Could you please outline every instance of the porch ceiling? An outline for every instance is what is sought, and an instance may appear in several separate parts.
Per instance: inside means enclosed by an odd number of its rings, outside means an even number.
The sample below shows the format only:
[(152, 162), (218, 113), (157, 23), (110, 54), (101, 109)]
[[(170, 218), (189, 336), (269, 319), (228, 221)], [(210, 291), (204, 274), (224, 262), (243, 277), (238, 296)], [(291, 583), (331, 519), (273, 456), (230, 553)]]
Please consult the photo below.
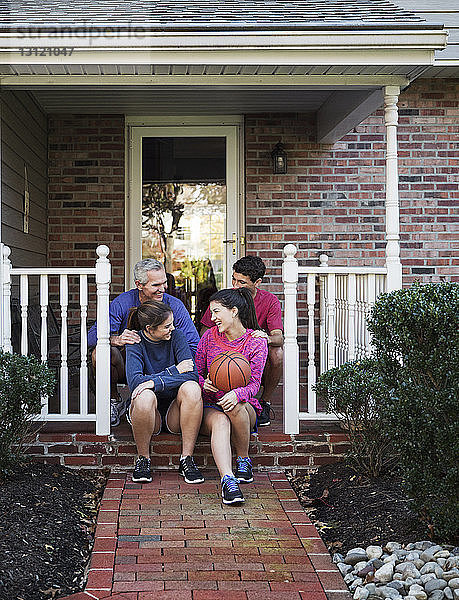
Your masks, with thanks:
[(94, 113), (138, 115), (201, 115), (224, 114), (244, 114), (258, 112), (316, 112), (333, 92), (329, 90), (255, 89), (213, 88), (200, 88), (184, 86), (156, 87), (108, 87), (89, 87), (55, 88), (55, 86), (37, 89), (33, 92), (37, 100), (47, 113), (78, 113), (83, 114)]

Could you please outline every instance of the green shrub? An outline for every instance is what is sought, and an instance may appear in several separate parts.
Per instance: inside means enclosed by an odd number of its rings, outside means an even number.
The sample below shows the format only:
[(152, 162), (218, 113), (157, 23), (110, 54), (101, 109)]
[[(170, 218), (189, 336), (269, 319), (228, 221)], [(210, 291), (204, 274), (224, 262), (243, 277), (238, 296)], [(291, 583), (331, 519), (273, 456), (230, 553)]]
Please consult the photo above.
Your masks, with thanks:
[(447, 536), (453, 533), (459, 521), (457, 490), (459, 455), (458, 407), (459, 371), (459, 285), (452, 282), (426, 285), (414, 284), (411, 288), (396, 291), (380, 296), (372, 310), (369, 326), (383, 382), (388, 389), (388, 400), (383, 407), (385, 426), (398, 454), (402, 473), (409, 493), (413, 498), (421, 515), (425, 517), (434, 533)]
[(4, 475), (13, 468), (22, 455), (27, 436), (31, 433), (34, 416), (40, 413), (42, 404), (42, 396), (49, 395), (53, 393), (55, 383), (52, 371), (33, 356), (29, 357), (6, 353), (0, 351), (0, 476)]
[(315, 390), (326, 403), (327, 411), (335, 414), (348, 434), (350, 445), (350, 450), (347, 455), (347, 463), (358, 472), (372, 477), (376, 477), (391, 467), (394, 461), (391, 444), (383, 427), (381, 416), (381, 408), (385, 398), (385, 393), (376, 363), (373, 359), (369, 358), (359, 361), (351, 361), (321, 374), (318, 378)]

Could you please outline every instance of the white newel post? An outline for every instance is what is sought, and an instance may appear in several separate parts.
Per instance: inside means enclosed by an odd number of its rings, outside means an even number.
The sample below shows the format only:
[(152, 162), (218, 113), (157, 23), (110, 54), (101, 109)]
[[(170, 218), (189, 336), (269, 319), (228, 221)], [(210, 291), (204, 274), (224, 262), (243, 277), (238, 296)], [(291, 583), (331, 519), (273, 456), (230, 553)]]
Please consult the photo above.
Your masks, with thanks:
[(284, 353), (283, 376), (284, 383), (283, 396), (284, 420), (284, 432), (288, 434), (297, 434), (299, 430), (299, 349), (297, 341), (297, 294), (298, 272), (298, 263), (295, 257), (297, 249), (293, 244), (287, 244), (283, 250), (285, 257), (282, 269), (282, 274), (284, 286)]
[(2, 259), (2, 263), (1, 267), (2, 271), (2, 314), (3, 318), (2, 343), (2, 349), (6, 352), (12, 352), (11, 335), (11, 307), (10, 303), (11, 299), (11, 263), (9, 259), (11, 251), (8, 246), (3, 246)]
[(385, 106), (386, 148), (386, 257), (387, 279), (387, 292), (402, 288), (402, 268), (400, 260), (399, 227), (399, 202), (398, 179), (397, 135), (398, 115), (397, 103), (400, 88), (395, 86), (386, 86), (384, 98)]
[(110, 432), (110, 343), (109, 339), (110, 335), (109, 314), (109, 293), (111, 278), (111, 266), (107, 257), (109, 253), (109, 248), (105, 245), (101, 245), (96, 248), (96, 253), (99, 257), (96, 262), (97, 310), (97, 334), (96, 357), (96, 435), (108, 435)]

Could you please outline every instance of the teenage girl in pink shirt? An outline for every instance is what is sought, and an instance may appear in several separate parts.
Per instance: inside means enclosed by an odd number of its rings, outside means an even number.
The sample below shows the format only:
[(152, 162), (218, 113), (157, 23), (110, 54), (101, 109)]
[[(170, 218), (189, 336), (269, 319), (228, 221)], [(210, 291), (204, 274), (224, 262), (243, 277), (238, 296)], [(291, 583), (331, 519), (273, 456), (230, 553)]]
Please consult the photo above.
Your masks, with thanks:
[[(256, 430), (256, 420), (261, 411), (260, 403), (255, 397), (259, 389), (262, 375), (267, 356), (267, 334), (259, 329), (252, 296), (246, 288), (220, 290), (210, 298), (211, 319), (215, 326), (205, 332), (198, 345), (196, 356), (196, 363), (203, 397), (204, 411), (200, 433), (210, 436), (212, 453), (222, 480), (222, 497), (225, 504), (245, 502), (238, 483), (249, 483), (253, 481), (252, 464), (248, 455), (251, 430)], [(240, 352), (250, 361), (251, 377), (247, 385), (225, 393), (214, 387), (208, 375), (210, 365), (217, 355), (228, 350)], [(231, 443), (236, 450), (236, 472), (232, 471), (232, 456)]]

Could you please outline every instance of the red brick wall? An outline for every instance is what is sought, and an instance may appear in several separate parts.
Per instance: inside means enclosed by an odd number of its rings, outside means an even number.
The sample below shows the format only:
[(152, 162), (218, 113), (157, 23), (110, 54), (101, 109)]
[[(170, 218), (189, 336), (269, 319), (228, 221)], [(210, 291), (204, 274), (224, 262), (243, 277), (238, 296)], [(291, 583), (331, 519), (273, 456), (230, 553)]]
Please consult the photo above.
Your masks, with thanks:
[(112, 294), (118, 294), (124, 291), (124, 248), (125, 172), (124, 117), (119, 115), (50, 115), (49, 120), (49, 209), (48, 232), (48, 265), (53, 266), (93, 266), (96, 258), (95, 249), (99, 244), (109, 245), (112, 267)]
[[(281, 292), (282, 246), (290, 242), (299, 246), (299, 259), (318, 266), (318, 255), (324, 252), (330, 256), (330, 264), (383, 265), (385, 248), (384, 167), (385, 135), (382, 109), (334, 145), (320, 145), (315, 142), (315, 121), (313, 115), (283, 114), (247, 115), (246, 120), (246, 193), (247, 253), (258, 253), (268, 264), (266, 287), (276, 292)], [(81, 264), (93, 265), (96, 245), (103, 242), (110, 247), (113, 270), (112, 294), (120, 293), (124, 287), (124, 118), (120, 116), (94, 115), (54, 115), (49, 118), (49, 229), (48, 262), (52, 266)], [(438, 80), (418, 80), (401, 95), (399, 137), (401, 228), (401, 256), (404, 267), (404, 284), (419, 278), (429, 282), (457, 277), (458, 236), (457, 224), (458, 187), (454, 180), (455, 158), (453, 146), (457, 141), (457, 101), (458, 81)], [(280, 139), (288, 150), (289, 174), (284, 176), (271, 175), (270, 150)]]
[[(275, 292), (281, 292), (281, 266), (282, 248), (287, 243), (295, 243), (299, 248), (298, 257), (302, 263), (317, 266), (319, 253), (329, 254), (331, 265), (383, 265), (385, 244), (384, 169), (385, 135), (383, 111), (379, 110), (334, 145), (320, 145), (315, 142), (315, 121), (313, 116), (293, 114), (270, 114), (246, 116), (246, 151), (247, 253), (259, 254), (269, 266), (266, 287)], [(458, 280), (458, 256), (457, 215), (459, 190), (454, 178), (457, 137), (458, 81), (440, 80), (417, 81), (401, 95), (399, 107), (399, 133), (401, 229), (401, 254), (405, 285), (415, 280), (436, 281), (442, 278)], [(283, 176), (271, 174), (270, 151), (279, 139), (285, 144), (289, 163), (288, 174)]]

